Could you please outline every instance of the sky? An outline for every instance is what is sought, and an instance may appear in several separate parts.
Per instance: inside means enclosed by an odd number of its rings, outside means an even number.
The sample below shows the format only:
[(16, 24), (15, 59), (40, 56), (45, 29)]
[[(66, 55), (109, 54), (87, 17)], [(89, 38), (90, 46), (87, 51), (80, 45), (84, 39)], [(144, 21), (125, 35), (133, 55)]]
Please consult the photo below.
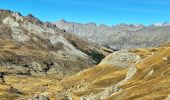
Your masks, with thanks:
[(65, 19), (66, 21), (83, 23), (94, 22), (98, 24), (99, 25), (100, 24), (113, 25), (122, 23), (131, 24), (142, 24), (147, 25), (155, 23), (164, 22), (170, 22), (170, 0), (1, 0), (0, 5), (0, 9), (7, 9), (18, 12), (25, 16), (29, 14), (30, 13), (34, 15), (36, 17), (43, 21), (48, 21), (53, 22), (57, 21), (61, 19)]

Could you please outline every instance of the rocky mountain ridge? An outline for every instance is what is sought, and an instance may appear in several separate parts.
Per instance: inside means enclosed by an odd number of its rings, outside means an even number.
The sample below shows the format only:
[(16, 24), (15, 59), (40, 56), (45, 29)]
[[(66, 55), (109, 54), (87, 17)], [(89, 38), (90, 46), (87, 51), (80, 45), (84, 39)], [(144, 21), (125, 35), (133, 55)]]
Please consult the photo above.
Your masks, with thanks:
[[(117, 35), (117, 41), (112, 45), (108, 44), (104, 47), (73, 34), (67, 33), (67, 30), (61, 30), (53, 24), (49, 22), (43, 22), (30, 14), (27, 16), (23, 16), (19, 13), (14, 12), (7, 10), (0, 10), (0, 99), (5, 100), (135, 100), (148, 100), (152, 99), (157, 100), (169, 100), (170, 96), (170, 47), (170, 42), (163, 42), (169, 40), (169, 26), (153, 27), (149, 31), (142, 28), (146, 26), (138, 25), (118, 25), (115, 29), (120, 32), (121, 38)], [(94, 26), (97, 27), (95, 23), (90, 23), (87, 28), (90, 33)], [(104, 25), (100, 25), (101, 32), (108, 29), (112, 31), (112, 28), (108, 28)], [(117, 46), (112, 50), (107, 46)], [(149, 47), (154, 46), (154, 48), (140, 48), (143, 46)], [(128, 49), (118, 50), (127, 47), (125, 48), (136, 47), (132, 49)], [(149, 33), (155, 31), (155, 35)], [(109, 40), (109, 37), (102, 36), (105, 38)], [(167, 35), (163, 33), (167, 31)], [(100, 35), (96, 38), (100, 39)], [(142, 33), (139, 34), (139, 29)], [(129, 44), (134, 42), (134, 44)], [(116, 43), (121, 45), (116, 45)], [(141, 44), (137, 46), (136, 44)]]
[(149, 25), (150, 26), (146, 26), (139, 24), (140, 25), (126, 24), (121, 24), (110, 26), (104, 25), (100, 25), (98, 26), (94, 23), (83, 24), (79, 23), (72, 22), (68, 22), (64, 20), (60, 20), (60, 21), (54, 23), (57, 27), (66, 31), (67, 32), (78, 35), (78, 36), (83, 37), (91, 41), (102, 44), (102, 45), (106, 45), (112, 48), (117, 50), (131, 48), (142, 48), (153, 47), (157, 47), (162, 43), (166, 42), (170, 40), (170, 26), (167, 22), (165, 23)]
[(79, 37), (65, 32), (59, 29), (54, 25), (50, 23), (45, 23), (41, 21), (32, 15), (30, 14), (27, 16), (22, 16), (20, 13), (14, 12), (7, 10), (0, 10), (0, 30), (1, 28), (0, 35), (1, 57), (1, 66), (17, 69), (17, 73), (26, 74), (24, 75), (42, 74), (40, 73), (46, 74), (51, 73), (55, 74), (57, 73), (61, 75), (62, 76), (72, 74), (90, 66), (97, 62), (99, 62), (101, 58), (99, 59), (94, 57), (93, 55), (95, 54), (104, 57), (103, 53), (99, 53), (100, 51), (96, 44), (91, 43), (82, 38)]

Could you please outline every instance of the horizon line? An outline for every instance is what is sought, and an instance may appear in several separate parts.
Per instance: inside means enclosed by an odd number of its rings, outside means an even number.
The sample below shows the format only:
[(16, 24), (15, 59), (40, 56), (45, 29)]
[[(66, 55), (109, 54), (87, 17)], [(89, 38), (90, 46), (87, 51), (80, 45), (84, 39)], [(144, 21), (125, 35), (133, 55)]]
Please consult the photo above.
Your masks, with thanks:
[(31, 14), (32, 16), (43, 22), (47, 22), (54, 23), (58, 22), (63, 21), (71, 23), (84, 24), (92, 24), (90, 23), (96, 24), (96, 26), (104, 25), (112, 27), (113, 26), (124, 24), (127, 25), (137, 25), (141, 26), (139, 25), (146, 26), (150, 26), (155, 24), (159, 24), (170, 23), (169, 21), (156, 22), (156, 21), (153, 23), (146, 24), (142, 23), (132, 23), (122, 22), (114, 24), (99, 23), (94, 21), (83, 21), (85, 22), (81, 21), (76, 21), (72, 20), (72, 21), (65, 18), (59, 18), (54, 21), (44, 20), (43, 20), (40, 18), (31, 13), (24, 14), (21, 12), (13, 10), (8, 9), (4, 9), (0, 8), (0, 10), (9, 11), (13, 13), (18, 13), (22, 16), (25, 17)]

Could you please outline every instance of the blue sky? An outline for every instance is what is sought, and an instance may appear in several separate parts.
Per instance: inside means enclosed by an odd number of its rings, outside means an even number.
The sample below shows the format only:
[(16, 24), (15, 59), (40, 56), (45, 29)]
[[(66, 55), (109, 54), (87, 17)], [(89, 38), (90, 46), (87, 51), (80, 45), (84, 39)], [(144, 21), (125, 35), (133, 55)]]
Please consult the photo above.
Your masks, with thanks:
[(88, 22), (95, 22), (98, 24), (102, 24), (111, 25), (123, 23), (132, 24), (144, 24), (146, 25), (159, 22), (163, 22), (167, 21), (170, 22), (170, 0), (1, 0), (0, 5), (0, 9), (8, 9), (14, 11), (20, 12), (22, 15), (26, 15), (30, 13), (31, 13), (36, 17), (43, 21), (49, 21), (53, 22), (59, 20), (63, 18), (68, 21), (87, 23)]

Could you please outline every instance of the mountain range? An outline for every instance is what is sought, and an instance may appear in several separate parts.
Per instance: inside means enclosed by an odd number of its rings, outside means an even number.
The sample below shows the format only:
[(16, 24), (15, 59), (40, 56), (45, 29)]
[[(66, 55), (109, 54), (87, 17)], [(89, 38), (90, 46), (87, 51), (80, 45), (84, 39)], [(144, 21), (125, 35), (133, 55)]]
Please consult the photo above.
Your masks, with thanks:
[(53, 72), (56, 73), (60, 73), (61, 75), (70, 74), (76, 72), (77, 72), (94, 64), (100, 62), (101, 58), (97, 58), (93, 55), (98, 55), (104, 58), (105, 55), (100, 52), (100, 47), (96, 44), (91, 43), (88, 41), (75, 35), (70, 34), (63, 31), (59, 29), (54, 25), (50, 23), (45, 22), (47, 23), (41, 21), (32, 15), (30, 14), (27, 16), (22, 16), (20, 13), (14, 12), (7, 10), (0, 10), (0, 26), (1, 32), (0, 30), (1, 55), (1, 65), (5, 67), (6, 66), (10, 67), (9, 68), (13, 67), (17, 67), (17, 73), (26, 74), (30, 74), (43, 73), (45, 74)]
[(139, 24), (120, 24), (111, 26), (103, 25), (105, 24), (97, 25), (94, 23), (89, 23), (85, 24), (72, 22), (68, 22), (64, 20), (60, 20), (60, 21), (54, 23), (57, 27), (69, 33), (75, 34), (88, 40), (96, 43), (100, 43), (102, 45), (108, 46), (113, 49), (116, 50), (126, 49), (131, 48), (139, 48), (158, 47), (159, 45), (160, 44), (166, 42), (170, 39), (170, 25), (168, 22), (162, 23), (158, 23), (147, 26), (146, 26)]
[(154, 24), (149, 26), (139, 25), (133, 25), (121, 24), (113, 26), (100, 25), (98, 26), (94, 23), (85, 24), (69, 22), (64, 20), (54, 23), (48, 22), (44, 22), (35, 17), (31, 14), (24, 16), (19, 13), (8, 10), (0, 10), (0, 100), (170, 100), (170, 27), (168, 23), (158, 24)]

